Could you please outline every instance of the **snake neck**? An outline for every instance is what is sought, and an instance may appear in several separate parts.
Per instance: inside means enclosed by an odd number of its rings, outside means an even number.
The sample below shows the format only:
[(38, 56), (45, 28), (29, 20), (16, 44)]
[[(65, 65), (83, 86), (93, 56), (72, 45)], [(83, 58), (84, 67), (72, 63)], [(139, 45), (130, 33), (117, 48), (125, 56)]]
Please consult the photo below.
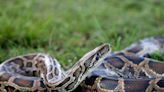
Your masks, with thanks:
[(107, 53), (108, 55), (110, 51), (110, 46), (106, 44), (104, 44), (100, 46), (91, 51), (86, 54), (71, 68), (67, 71), (66, 70), (66, 75), (57, 83), (52, 83), (50, 84), (49, 82), (48, 86), (50, 89), (51, 90), (55, 89), (59, 91), (60, 92), (69, 92), (75, 89), (86, 77), (90, 72), (99, 65), (100, 65), (102, 60), (106, 57)]

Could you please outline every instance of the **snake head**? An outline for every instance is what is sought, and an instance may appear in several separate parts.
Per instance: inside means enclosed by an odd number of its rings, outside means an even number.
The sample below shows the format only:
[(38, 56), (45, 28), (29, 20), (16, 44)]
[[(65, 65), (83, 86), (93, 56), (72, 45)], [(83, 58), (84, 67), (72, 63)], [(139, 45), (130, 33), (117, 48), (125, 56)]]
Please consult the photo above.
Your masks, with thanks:
[(99, 65), (100, 65), (100, 62), (101, 64), (105, 56), (106, 57), (111, 51), (111, 46), (108, 44), (103, 44), (99, 46), (89, 52), (82, 57), (79, 61), (83, 61), (84, 62), (84, 66), (87, 68), (92, 68), (93, 66), (93, 68)]

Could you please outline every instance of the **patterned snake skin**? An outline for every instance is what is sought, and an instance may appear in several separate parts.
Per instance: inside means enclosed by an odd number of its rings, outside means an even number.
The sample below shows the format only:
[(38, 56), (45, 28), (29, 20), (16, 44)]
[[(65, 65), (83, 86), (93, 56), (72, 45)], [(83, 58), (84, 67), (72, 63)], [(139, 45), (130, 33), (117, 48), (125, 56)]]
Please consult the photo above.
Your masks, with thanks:
[(153, 38), (148, 38), (135, 43), (130, 46), (119, 52), (114, 52), (106, 57), (101, 65), (92, 72), (86, 79), (86, 80), (81, 83), (81, 87), (80, 87), (76, 90), (82, 90), (82, 92), (164, 92), (164, 62), (162, 62), (152, 59), (148, 58), (151, 54), (159, 50), (162, 54), (164, 51), (164, 37), (151, 37)]
[(82, 57), (73, 67), (66, 71), (63, 70), (57, 60), (46, 54), (38, 53), (40, 54), (31, 54), (20, 56), (4, 61), (5, 62), (0, 65), (0, 87), (1, 92), (11, 92), (15, 90), (16, 89), (20, 90), (24, 92), (25, 91), (47, 92), (69, 92), (73, 90), (85, 79), (87, 75), (93, 71), (96, 66), (100, 65), (102, 61), (110, 51), (110, 47), (108, 44), (104, 44), (100, 46), (89, 52)]
[(148, 38), (135, 43), (121, 51), (115, 52), (110, 53), (110, 47), (108, 44), (104, 44), (98, 47), (84, 55), (73, 67), (66, 71), (63, 70), (57, 60), (46, 54), (32, 54), (21, 56), (16, 57), (5, 61), (5, 62), (0, 65), (0, 87), (1, 92), (11, 92), (15, 90), (15, 89), (19, 90), (23, 90), (27, 92), (31, 91), (38, 92), (97, 92), (164, 92), (164, 63), (150, 58), (149, 55), (157, 51), (164, 52), (164, 37), (151, 37), (153, 38)]

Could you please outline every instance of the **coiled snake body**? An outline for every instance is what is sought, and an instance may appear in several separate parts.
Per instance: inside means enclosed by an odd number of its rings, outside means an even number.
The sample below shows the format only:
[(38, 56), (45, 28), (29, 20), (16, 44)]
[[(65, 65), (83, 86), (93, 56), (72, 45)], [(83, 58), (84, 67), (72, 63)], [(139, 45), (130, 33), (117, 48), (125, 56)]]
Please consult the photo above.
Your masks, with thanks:
[(148, 58), (150, 54), (156, 51), (164, 52), (164, 37), (151, 37), (153, 38), (148, 38), (135, 43), (121, 51), (115, 52), (110, 53), (110, 47), (108, 44), (104, 44), (98, 47), (84, 55), (73, 67), (66, 71), (63, 70), (57, 60), (46, 54), (30, 54), (9, 59), (0, 65), (0, 86), (1, 92), (12, 92), (14, 89), (27, 91), (50, 92), (72, 92), (70, 91), (79, 92), (164, 92), (164, 62), (160, 62), (154, 59)]

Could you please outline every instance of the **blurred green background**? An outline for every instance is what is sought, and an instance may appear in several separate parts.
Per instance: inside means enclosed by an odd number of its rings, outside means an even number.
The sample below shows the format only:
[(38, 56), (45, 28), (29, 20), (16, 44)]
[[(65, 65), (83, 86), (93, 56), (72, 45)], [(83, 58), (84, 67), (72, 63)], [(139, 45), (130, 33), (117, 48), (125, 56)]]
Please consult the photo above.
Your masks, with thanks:
[(59, 60), (64, 67), (70, 66), (74, 63), (87, 52), (94, 48), (102, 43), (109, 43), (113, 46), (113, 51), (120, 50), (126, 47), (132, 43), (144, 38), (153, 36), (164, 35), (164, 0), (0, 0), (0, 63), (7, 59), (18, 55), (23, 54), (38, 52), (48, 53)]

